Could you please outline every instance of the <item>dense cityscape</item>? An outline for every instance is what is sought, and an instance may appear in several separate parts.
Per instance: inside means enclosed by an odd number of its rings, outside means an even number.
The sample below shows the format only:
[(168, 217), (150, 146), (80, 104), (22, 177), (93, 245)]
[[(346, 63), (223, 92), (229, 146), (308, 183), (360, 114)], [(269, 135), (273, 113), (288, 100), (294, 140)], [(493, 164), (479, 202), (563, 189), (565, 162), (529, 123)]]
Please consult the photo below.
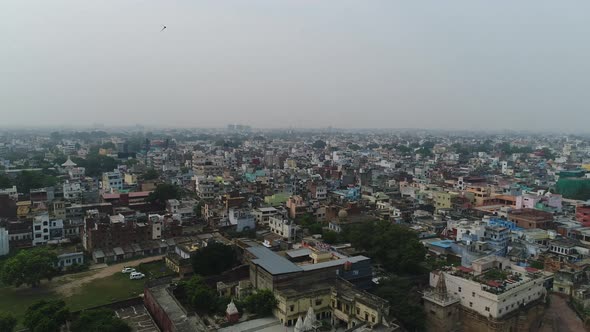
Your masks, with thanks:
[(0, 131), (0, 331), (60, 331), (278, 331), (582, 331), (590, 320), (590, 136), (507, 132), (485, 133), (419, 130), (259, 129), (239, 124), (220, 129), (164, 129), (136, 127), (125, 129), (29, 129)]

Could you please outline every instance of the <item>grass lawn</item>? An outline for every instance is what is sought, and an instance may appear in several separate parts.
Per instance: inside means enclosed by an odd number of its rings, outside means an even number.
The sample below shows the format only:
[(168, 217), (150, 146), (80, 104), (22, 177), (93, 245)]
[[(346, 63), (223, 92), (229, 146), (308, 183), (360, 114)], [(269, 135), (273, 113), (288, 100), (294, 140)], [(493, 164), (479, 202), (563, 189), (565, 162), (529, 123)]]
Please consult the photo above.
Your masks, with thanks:
[[(80, 288), (76, 289), (72, 295), (64, 298), (52, 290), (53, 282), (44, 283), (39, 287), (34, 289), (29, 287), (23, 286), (19, 288), (10, 287), (0, 287), (0, 312), (12, 312), (19, 320), (19, 326), (22, 327), (22, 318), (27, 308), (38, 300), (48, 300), (63, 299), (66, 303), (71, 311), (75, 311), (96, 306), (107, 304), (111, 302), (127, 299), (143, 293), (144, 282), (149, 279), (150, 275), (146, 273), (147, 278), (140, 280), (130, 280), (129, 275), (118, 272), (111, 276), (94, 280), (84, 284)], [(160, 265), (154, 264), (148, 264), (147, 269), (155, 272), (151, 274), (165, 273), (161, 269), (162, 262)], [(64, 280), (58, 281), (61, 283), (76, 279), (93, 272), (90, 271), (70, 276)], [(171, 271), (167, 270), (166, 274)]]
[(155, 262), (144, 263), (140, 264), (134, 268), (138, 271), (145, 274), (147, 279), (154, 279), (163, 277), (168, 276), (175, 273), (167, 267), (164, 261), (153, 261)]
[(35, 302), (44, 299), (56, 299), (57, 297), (55, 293), (50, 289), (43, 285), (35, 289), (29, 287), (23, 286), (19, 288), (7, 287), (0, 288), (0, 312), (10, 312), (20, 319), (28, 307)]
[(143, 292), (144, 280), (129, 280), (129, 274), (123, 274), (119, 272), (111, 276), (94, 280), (85, 284), (72, 295), (64, 299), (71, 311), (74, 311), (97, 306), (134, 297)]

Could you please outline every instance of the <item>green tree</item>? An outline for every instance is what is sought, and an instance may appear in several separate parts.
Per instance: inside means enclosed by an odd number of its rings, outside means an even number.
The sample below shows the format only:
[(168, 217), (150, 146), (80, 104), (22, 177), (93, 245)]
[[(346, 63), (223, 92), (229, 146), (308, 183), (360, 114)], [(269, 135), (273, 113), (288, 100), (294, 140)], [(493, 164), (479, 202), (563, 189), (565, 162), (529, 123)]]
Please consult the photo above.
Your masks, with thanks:
[(277, 304), (277, 301), (272, 291), (271, 290), (263, 289), (256, 292), (246, 297), (244, 301), (244, 305), (247, 311), (262, 316), (266, 316), (270, 315)]
[(8, 177), (3, 174), (0, 174), (0, 188), (8, 188), (13, 186), (12, 181)]
[(116, 145), (112, 142), (106, 142), (101, 145), (101, 148), (106, 149), (111, 149), (115, 150), (116, 149)]
[(8, 259), (3, 265), (0, 275), (2, 282), (6, 284), (10, 284), (18, 287), (23, 284), (29, 285), (33, 287), (37, 287), (42, 279), (51, 279), (56, 273), (55, 265), (57, 262), (57, 258), (55, 254), (44, 247), (41, 247), (32, 249), (20, 251), (17, 255)]
[(20, 192), (25, 193), (29, 193), (31, 189), (55, 186), (58, 182), (56, 176), (46, 175), (41, 172), (37, 171), (22, 171), (16, 176), (14, 183), (17, 187)]
[(324, 231), (322, 235), (322, 240), (326, 243), (330, 244), (334, 244), (338, 242), (338, 237), (339, 239), (338, 233), (337, 233), (333, 231), (327, 230), (328, 231)]
[(86, 159), (80, 158), (71, 158), (79, 167), (84, 167), (86, 175), (91, 176), (100, 176), (104, 172), (111, 172), (118, 167), (118, 161), (111, 157), (97, 154), (89, 154)]
[(357, 151), (361, 149), (361, 147), (357, 144), (353, 144), (355, 143), (348, 145), (348, 149), (355, 151)]
[(17, 319), (11, 314), (6, 312), (0, 312), (0, 332), (13, 332), (15, 328), (17, 323)]
[(197, 310), (210, 312), (217, 309), (217, 293), (212, 289), (206, 285), (202, 277), (197, 274), (190, 279), (186, 281), (179, 282), (178, 287), (179, 291), (184, 294), (191, 305)]
[(24, 324), (31, 332), (57, 332), (70, 316), (69, 311), (66, 306), (64, 301), (58, 300), (47, 301), (42, 300), (30, 306), (26, 311), (24, 317)]
[(324, 149), (326, 146), (327, 145), (325, 141), (321, 140), (316, 140), (312, 145), (313, 148), (318, 149)]
[(181, 193), (179, 187), (175, 185), (171, 184), (163, 183), (165, 184), (159, 184), (154, 191), (150, 193), (147, 200), (153, 203), (165, 204), (166, 201), (170, 199), (178, 199), (181, 197)]
[(408, 331), (420, 331), (424, 330), (425, 315), (422, 307), (419, 303), (420, 299), (417, 295), (417, 289), (413, 289), (412, 284), (405, 278), (392, 277), (387, 279), (382, 279), (379, 285), (375, 291), (375, 294), (389, 302), (390, 306), (390, 313), (399, 320)]
[(220, 274), (234, 266), (236, 262), (236, 254), (232, 247), (219, 243), (215, 242), (209, 244), (205, 247), (198, 250), (196, 252), (191, 259), (194, 273), (205, 276)]
[(345, 228), (342, 233), (343, 240), (352, 243), (353, 247), (366, 251), (369, 256), (379, 263), (383, 265), (386, 270), (402, 273), (410, 273), (423, 272), (420, 263), (424, 261), (426, 252), (425, 248), (419, 241), (416, 233), (406, 227), (385, 221), (378, 221), (376, 222), (364, 222), (359, 224), (355, 224)]
[(142, 176), (144, 180), (153, 180), (158, 179), (160, 175), (158, 171), (152, 168), (153, 169), (148, 169)]
[(99, 309), (83, 311), (71, 324), (70, 327), (71, 332), (130, 332), (131, 330), (130, 326), (123, 320), (115, 316), (113, 310), (104, 309)]

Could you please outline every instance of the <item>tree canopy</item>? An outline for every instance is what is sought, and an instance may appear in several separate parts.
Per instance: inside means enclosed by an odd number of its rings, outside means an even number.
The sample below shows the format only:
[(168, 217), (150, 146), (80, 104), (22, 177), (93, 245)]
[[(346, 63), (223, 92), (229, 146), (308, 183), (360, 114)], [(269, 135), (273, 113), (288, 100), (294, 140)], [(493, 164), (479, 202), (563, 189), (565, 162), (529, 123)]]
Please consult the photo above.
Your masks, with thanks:
[(71, 158), (79, 167), (84, 167), (86, 175), (91, 176), (100, 176), (104, 172), (111, 172), (118, 167), (118, 161), (111, 157), (103, 155), (95, 154), (89, 154), (85, 159), (81, 158)]
[(422, 307), (419, 303), (420, 299), (416, 289), (413, 289), (413, 285), (405, 278), (394, 277), (386, 279), (382, 279), (379, 285), (375, 290), (375, 294), (389, 302), (390, 306), (390, 311), (393, 316), (400, 320), (400, 321), (408, 331), (420, 331), (424, 330), (425, 315)]
[(321, 140), (316, 140), (312, 145), (313, 148), (320, 149), (324, 149), (326, 146), (327, 145), (325, 141)]
[(196, 310), (210, 312), (217, 309), (217, 293), (212, 289), (206, 285), (202, 277), (197, 274), (188, 280), (179, 282), (178, 287), (188, 301)]
[(153, 180), (158, 179), (160, 175), (159, 172), (152, 168), (153, 169), (148, 169), (142, 176), (143, 179), (146, 180)]
[(154, 191), (149, 194), (148, 199), (151, 202), (157, 202), (163, 205), (167, 200), (172, 199), (179, 199), (181, 196), (180, 188), (178, 186), (171, 184), (164, 183), (158, 185)]
[(39, 285), (42, 279), (51, 279), (56, 273), (55, 265), (57, 261), (56, 255), (44, 247), (40, 247), (32, 249), (20, 251), (17, 255), (8, 259), (3, 265), (0, 275), (2, 282), (6, 284), (10, 284), (18, 287), (23, 284), (29, 285), (35, 287)]
[(112, 310), (105, 309), (99, 309), (83, 311), (70, 325), (70, 330), (73, 332), (130, 332), (131, 330), (130, 326), (123, 320), (115, 316)]
[(272, 291), (271, 290), (263, 289), (256, 292), (246, 297), (243, 304), (248, 312), (258, 314), (256, 315), (265, 316), (271, 315), (273, 310), (277, 306), (277, 301)]
[(49, 301), (41, 300), (28, 308), (25, 313), (24, 318), (24, 324), (30, 331), (37, 332), (59, 332), (61, 327), (66, 322), (69, 317), (69, 311), (66, 306), (64, 301), (59, 300)]
[(17, 323), (17, 319), (11, 314), (6, 312), (0, 312), (0, 332), (13, 332), (15, 328)]
[(17, 186), (19, 192), (24, 193), (29, 193), (31, 189), (41, 188), (55, 186), (58, 182), (56, 177), (49, 175), (43, 173), (38, 171), (23, 171), (18, 174), (14, 180), (13, 184)]
[(422, 270), (420, 263), (424, 261), (426, 252), (425, 248), (418, 240), (416, 233), (406, 227), (385, 221), (378, 221), (374, 222), (367, 222), (351, 225), (345, 228), (341, 235), (343, 241), (351, 242), (355, 248), (366, 251), (368, 255), (378, 263), (382, 264), (386, 270), (402, 273), (414, 273)]
[(191, 259), (194, 273), (205, 276), (219, 274), (233, 267), (236, 262), (236, 255), (232, 247), (217, 242), (209, 243), (206, 247), (197, 250)]

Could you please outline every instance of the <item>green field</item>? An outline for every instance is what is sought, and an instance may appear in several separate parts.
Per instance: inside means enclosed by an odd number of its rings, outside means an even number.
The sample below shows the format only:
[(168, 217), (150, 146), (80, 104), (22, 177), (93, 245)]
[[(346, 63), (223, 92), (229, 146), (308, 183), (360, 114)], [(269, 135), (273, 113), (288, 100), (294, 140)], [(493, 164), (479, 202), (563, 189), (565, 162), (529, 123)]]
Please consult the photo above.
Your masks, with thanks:
[[(142, 293), (145, 281), (167, 275), (171, 273), (162, 261), (142, 265), (136, 268), (146, 274), (146, 278), (141, 280), (130, 280), (129, 275), (118, 272), (111, 276), (94, 280), (84, 284), (79, 288), (74, 290), (73, 294), (64, 298), (53, 290), (57, 281), (43, 283), (39, 288), (32, 288), (24, 286), (16, 288), (10, 286), (6, 287), (0, 287), (0, 312), (12, 312), (19, 320), (19, 326), (22, 326), (22, 318), (27, 308), (36, 301), (43, 300), (63, 299), (66, 303), (71, 311), (75, 311), (87, 308), (103, 305), (137, 296)], [(88, 271), (72, 275), (69, 275), (58, 282), (62, 283), (78, 279), (94, 272)]]

